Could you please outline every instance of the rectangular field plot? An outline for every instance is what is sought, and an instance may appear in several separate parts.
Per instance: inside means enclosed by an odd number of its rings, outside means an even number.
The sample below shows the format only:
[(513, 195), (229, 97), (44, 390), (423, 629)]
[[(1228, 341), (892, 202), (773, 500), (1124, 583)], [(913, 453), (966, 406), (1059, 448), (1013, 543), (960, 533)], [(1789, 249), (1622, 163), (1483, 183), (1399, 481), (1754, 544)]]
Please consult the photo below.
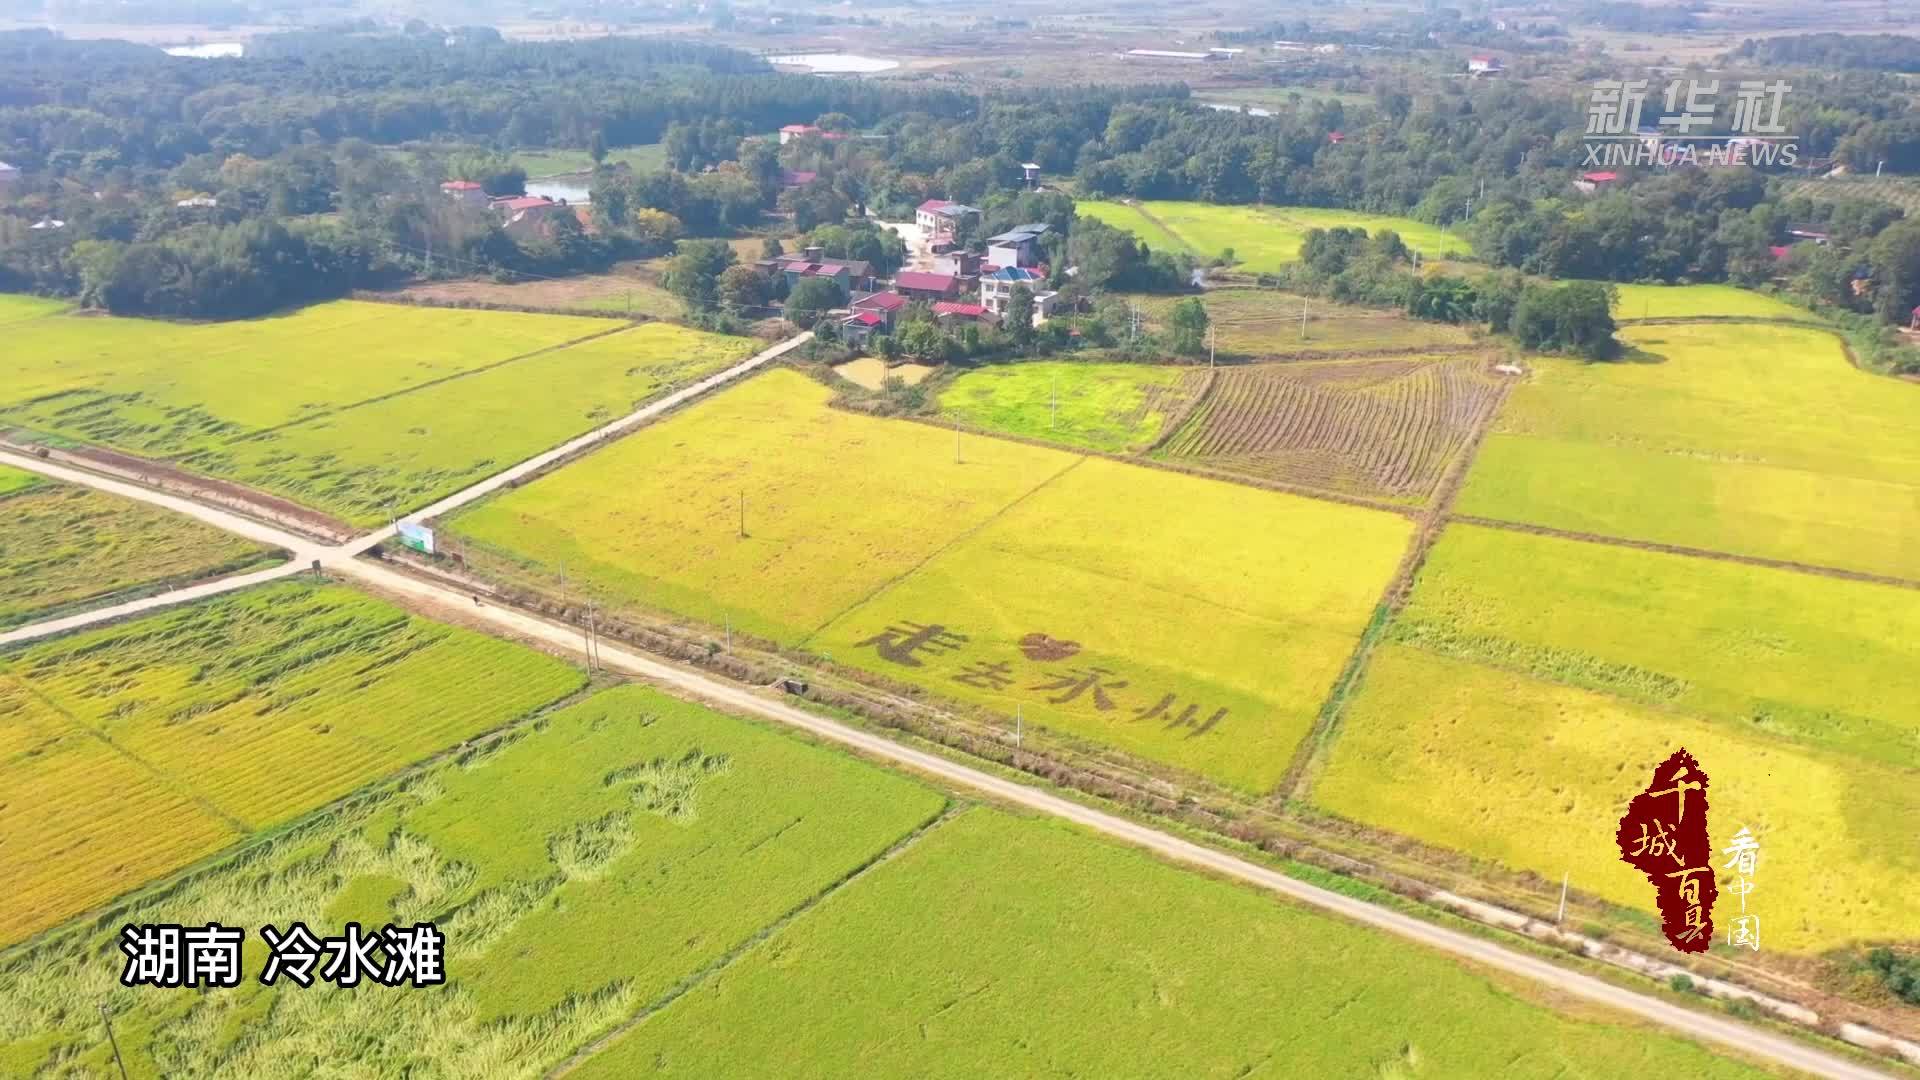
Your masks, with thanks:
[(1385, 229), (1397, 232), (1408, 247), (1432, 258), (1469, 250), (1466, 242), (1443, 232), (1440, 228), (1407, 218), (1353, 211), (1300, 207), (1223, 205), (1191, 202), (1150, 200), (1129, 204), (1078, 202), (1075, 208), (1114, 226), (1132, 231), (1156, 250), (1166, 249), (1169, 237), (1182, 249), (1209, 259), (1230, 250), (1234, 253), (1234, 268), (1249, 273), (1271, 272), (1297, 259), (1308, 230), (1358, 226), (1372, 235)]
[(55, 314), (71, 306), (67, 301), (20, 294), (0, 294), (0, 325), (7, 325)]
[(271, 564), (280, 558), (273, 550), (182, 516), (78, 486), (46, 481), (32, 473), (0, 466), (0, 630), (105, 603), (136, 589), (182, 584)]
[(619, 440), (592, 455), (457, 514), (449, 524), (467, 539), (525, 562), (552, 581), (563, 566), (573, 589), (595, 591), (606, 601), (684, 614), (717, 625), (729, 617), (736, 628), (786, 644), (794, 644), (1078, 460), (1069, 453), (979, 437), (966, 439), (963, 464), (954, 463), (955, 435), (933, 426), (862, 417), (826, 407), (832, 391), (796, 372), (774, 369)]
[(1262, 364), (1220, 369), (1209, 394), (1155, 456), (1229, 473), (1362, 497), (1416, 504), (1425, 502), (1500, 401), (1501, 385), (1478, 356)]
[[(1716, 852), (1744, 825), (1761, 841), (1763, 853), (1752, 902), (1762, 917), (1763, 948), (1812, 954), (1856, 940), (1886, 939), (1920, 923), (1920, 864), (1911, 841), (1920, 812), (1920, 773), (1796, 744), (1737, 723), (1699, 720), (1678, 710), (1641, 704), (1390, 643), (1375, 651), (1360, 691), (1347, 707), (1326, 765), (1312, 789), (1312, 802), (1344, 817), (1550, 879), (1568, 871), (1574, 887), (1636, 911), (1651, 911), (1651, 892), (1643, 875), (1620, 860), (1613, 838), (1623, 806), (1644, 787), (1653, 767), (1680, 746), (1695, 755), (1711, 779), (1709, 829)], [(1715, 920), (1722, 926), (1737, 900), (1723, 889)]]
[(1637, 326), (1621, 334), (1638, 355), (1613, 364), (1538, 358), (1532, 378), (1511, 395), (1461, 494), (1460, 513), (1569, 530), (1920, 579), (1920, 392), (1920, 387), (1853, 369), (1831, 332), (1747, 323)]
[[(133, 1076), (312, 1076), (350, 1062), (372, 1075), (418, 1074), (538, 1078), (635, 1014), (672, 999), (679, 985), (826, 893), (942, 812), (946, 797), (907, 778), (638, 687), (600, 693), (517, 730), (518, 738), (439, 763), (419, 777), (336, 808), (160, 897), (142, 897), (104, 927), (76, 925), (65, 937), (17, 952), (0, 969), (0, 1072), (107, 1075), (116, 1069), (95, 1008), (107, 1006)], [(371, 927), (431, 920), (446, 934), (447, 986), (418, 989), (261, 986), (256, 978), (267, 958), (257, 928), (298, 920), (323, 938), (353, 919)], [(122, 922), (200, 924), (210, 920), (249, 929), (241, 987), (176, 993), (120, 986), (115, 936)]]
[(746, 358), (758, 347), (751, 339), (709, 334), (669, 324), (652, 323), (290, 425), (187, 458), (188, 467), (269, 490), (365, 527), (385, 522), (390, 511), (427, 503), (627, 413), (642, 403)]
[(1090, 363), (1046, 361), (988, 366), (963, 372), (939, 394), (940, 413), (985, 430), (1097, 450), (1119, 452), (1143, 450), (1186, 415), (1206, 385), (1209, 373), (1203, 368), (1122, 363)]
[[(1026, 719), (1256, 792), (1276, 783), (1352, 649), (1410, 537), (1411, 523), (1398, 516), (1089, 458), (827, 628), (807, 643), (816, 652), (1010, 715), (1021, 706)], [(917, 626), (965, 637), (931, 640), (927, 648), (901, 651)]]
[(1619, 284), (1614, 286), (1617, 292), (1614, 314), (1619, 321), (1652, 318), (1812, 318), (1811, 313), (1805, 309), (1763, 293), (1728, 285), (1714, 284), (1670, 285)]
[(1058, 825), (975, 808), (942, 825), (661, 1012), (649, 1017), (584, 1064), (579, 1080), (660, 1076), (825, 1078), (847, 1075), (851, 1061), (863, 1077), (996, 1076), (1184, 1077), (1295, 1076), (1619, 1077), (1676, 1075), (1727, 1078), (1767, 1075), (1685, 1041), (1591, 1009), (1572, 1015), (1418, 947), (1156, 861), (1147, 855)]
[(0, 370), (0, 424), (106, 446), (146, 456), (180, 456), (301, 419), (619, 327), (610, 320), (483, 311), (461, 311), (342, 301), (256, 319), (200, 325), (99, 317), (41, 318), (10, 328)]
[(1431, 551), (1412, 598), (1389, 632), (1393, 639), (1435, 651), (1696, 715), (1729, 727), (1920, 770), (1920, 590), (1456, 524)]
[[(1243, 288), (1211, 289), (1201, 296), (1215, 335), (1219, 360), (1256, 360), (1273, 357), (1315, 357), (1420, 351), (1444, 352), (1466, 349), (1474, 337), (1462, 327), (1413, 319), (1397, 312), (1351, 306), (1269, 289)], [(1133, 299), (1147, 317), (1149, 327), (1164, 331), (1167, 316), (1181, 297), (1141, 295)], [(1302, 312), (1308, 315), (1303, 333)]]
[(1197, 255), (1183, 240), (1143, 213), (1137, 204), (1098, 200), (1076, 200), (1075, 215), (1089, 217), (1120, 230), (1131, 233), (1138, 239), (1146, 243), (1150, 250)]
[[(474, 735), (498, 728), (582, 687), (584, 675), (566, 664), (512, 644), (408, 616), (390, 605), (344, 588), (290, 582), (239, 593), (0, 654), (0, 709), (0, 791), (42, 791), (42, 798), (7, 799), (0, 816), (0, 878), (13, 886), (0, 902), (0, 945), (19, 940), (222, 846), (229, 838), (277, 824)], [(127, 829), (125, 815), (136, 811), (148, 824)], [(123, 804), (103, 794), (111, 789), (127, 796)]]

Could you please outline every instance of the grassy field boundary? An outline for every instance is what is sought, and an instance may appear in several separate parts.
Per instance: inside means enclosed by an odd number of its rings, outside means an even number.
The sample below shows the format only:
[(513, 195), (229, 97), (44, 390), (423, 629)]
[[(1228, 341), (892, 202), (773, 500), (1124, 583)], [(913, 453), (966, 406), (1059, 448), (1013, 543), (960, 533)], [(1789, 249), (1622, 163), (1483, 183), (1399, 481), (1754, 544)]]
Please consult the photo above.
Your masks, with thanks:
[(688, 975), (654, 1001), (648, 1003), (623, 1022), (575, 1052), (545, 1073), (547, 1080), (565, 1076), (657, 1014), (728, 969), (766, 941), (874, 871), (906, 853), (934, 831), (965, 813), (971, 806), (949, 798), (941, 810), (865, 862), (808, 897), (721, 956)]
[[(956, 547), (966, 542), (983, 530), (1084, 463), (1085, 455), (1076, 458), (1038, 484), (1003, 505), (977, 523), (928, 554), (911, 567), (879, 584), (869, 593), (835, 613), (796, 642), (796, 648), (803, 650), (824, 630), (840, 619), (873, 601)], [(964, 463), (964, 451), (960, 454)]]
[(120, 589), (100, 593), (77, 600), (36, 610), (27, 618), (16, 621), (0, 618), (0, 631), (8, 631), (82, 614), (91, 611), (220, 580), (254, 570), (263, 570), (288, 561), (292, 556), (286, 549), (271, 549), (188, 573), (172, 575)]
[(1601, 534), (1566, 530), (1549, 526), (1470, 515), (1454, 515), (1452, 520), (1467, 524), (1661, 553), (1730, 562), (1852, 581), (1920, 590), (1920, 580), (1806, 563)]
[(1415, 579), (1452, 516), (1451, 511), (1485, 436), (1492, 428), (1513, 387), (1511, 383), (1502, 384), (1493, 403), (1480, 415), (1466, 445), (1438, 484), (1429, 509), (1420, 516), (1418, 528), (1400, 567), (1386, 586), (1380, 602), (1323, 705), (1316, 722), (1297, 749), (1293, 760), (1275, 791), (1275, 800), (1284, 803), (1302, 798), (1337, 737), (1343, 710), (1364, 680), (1369, 659), (1411, 595)]
[[(1415, 519), (1423, 512), (1418, 508), (1292, 484), (1266, 478), (1254, 477), (1161, 458), (1148, 458), (1144, 450), (1139, 454), (1125, 454), (1080, 447), (1071, 447), (1030, 436), (984, 429), (962, 423), (957, 425), (962, 432), (978, 437), (1021, 443), (1085, 457), (1096, 457), (1124, 464), (1167, 471), (1197, 478), (1388, 513)], [(915, 422), (951, 432), (957, 424), (954, 419), (937, 415), (904, 414), (887, 419)], [(857, 415), (870, 415), (856, 410), (848, 410)]]
[[(317, 413), (306, 415), (285, 423), (258, 429), (233, 440), (233, 444), (258, 441), (282, 431), (303, 426), (311, 422), (331, 418), (357, 409), (395, 399), (472, 376), (487, 373), (548, 354), (568, 349), (633, 329), (635, 324), (623, 322), (619, 325), (574, 339), (547, 346), (485, 365), (461, 371), (361, 400), (348, 403)], [(191, 454), (179, 460), (186, 462), (200, 455)], [(551, 312), (531, 312), (535, 314), (555, 314)]]
[[(405, 307), (439, 308), (457, 310), (498, 311), (531, 314), (626, 320), (635, 325), (651, 322), (673, 321), (642, 312), (624, 313), (589, 307), (519, 304), (489, 301), (403, 295), (397, 292), (384, 292), (356, 289), (348, 298), (359, 301)], [(404, 288), (426, 283), (415, 281), (399, 287)]]

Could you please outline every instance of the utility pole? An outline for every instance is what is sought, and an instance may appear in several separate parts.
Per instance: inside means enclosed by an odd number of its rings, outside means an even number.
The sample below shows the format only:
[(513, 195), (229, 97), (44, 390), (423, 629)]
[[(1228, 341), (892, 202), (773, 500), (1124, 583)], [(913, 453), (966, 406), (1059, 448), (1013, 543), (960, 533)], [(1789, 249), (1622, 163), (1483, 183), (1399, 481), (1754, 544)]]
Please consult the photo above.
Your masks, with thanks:
[(1563, 922), (1565, 913), (1568, 883), (1570, 878), (1570, 871), (1563, 872), (1563, 886), (1559, 906), (1559, 910), (1556, 919), (1556, 925)]
[(1307, 340), (1308, 328), (1308, 302), (1307, 298), (1303, 296), (1302, 301), (1302, 309), (1300, 339), (1303, 341)]
[(103, 1001), (98, 1007), (105, 1027), (118, 1069), (123, 1080), (128, 1080), (128, 1075), (112, 1028), (110, 1014), (107, 1006)]
[(595, 662), (593, 644), (593, 625), (592, 606), (590, 601), (587, 618), (583, 626), (583, 643), (590, 673), (595, 669)]
[(1216, 365), (1216, 326), (1210, 321), (1208, 327), (1209, 366), (1211, 371)]

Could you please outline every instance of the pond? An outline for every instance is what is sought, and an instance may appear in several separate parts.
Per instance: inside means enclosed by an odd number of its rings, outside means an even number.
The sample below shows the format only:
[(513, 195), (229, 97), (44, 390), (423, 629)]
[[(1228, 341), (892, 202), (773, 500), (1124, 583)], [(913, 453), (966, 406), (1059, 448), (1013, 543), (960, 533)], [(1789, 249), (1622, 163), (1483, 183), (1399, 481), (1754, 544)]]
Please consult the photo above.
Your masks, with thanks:
[(807, 67), (815, 74), (864, 74), (889, 70), (901, 66), (899, 61), (850, 54), (832, 53), (808, 53), (769, 57), (769, 62), (778, 65)]
[(206, 44), (169, 47), (164, 50), (170, 56), (202, 59), (219, 58), (237, 58), (244, 55), (244, 44), (236, 42), (223, 42)]
[(559, 201), (563, 200), (570, 204), (586, 204), (590, 202), (590, 187), (584, 183), (553, 180), (527, 181), (525, 186), (527, 196), (542, 196)]

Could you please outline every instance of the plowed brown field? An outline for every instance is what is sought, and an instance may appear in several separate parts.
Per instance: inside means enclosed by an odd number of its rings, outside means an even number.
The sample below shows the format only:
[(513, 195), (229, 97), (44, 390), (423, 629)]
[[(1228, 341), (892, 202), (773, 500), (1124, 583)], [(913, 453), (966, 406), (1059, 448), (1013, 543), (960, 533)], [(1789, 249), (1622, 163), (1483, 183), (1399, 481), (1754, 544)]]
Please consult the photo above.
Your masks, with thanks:
[(1213, 390), (1160, 452), (1160, 456), (1252, 477), (1364, 497), (1419, 504), (1430, 496), (1447, 468), (1497, 402), (1500, 384), (1480, 356), (1452, 356), (1378, 360), (1270, 364), (1220, 369)]

